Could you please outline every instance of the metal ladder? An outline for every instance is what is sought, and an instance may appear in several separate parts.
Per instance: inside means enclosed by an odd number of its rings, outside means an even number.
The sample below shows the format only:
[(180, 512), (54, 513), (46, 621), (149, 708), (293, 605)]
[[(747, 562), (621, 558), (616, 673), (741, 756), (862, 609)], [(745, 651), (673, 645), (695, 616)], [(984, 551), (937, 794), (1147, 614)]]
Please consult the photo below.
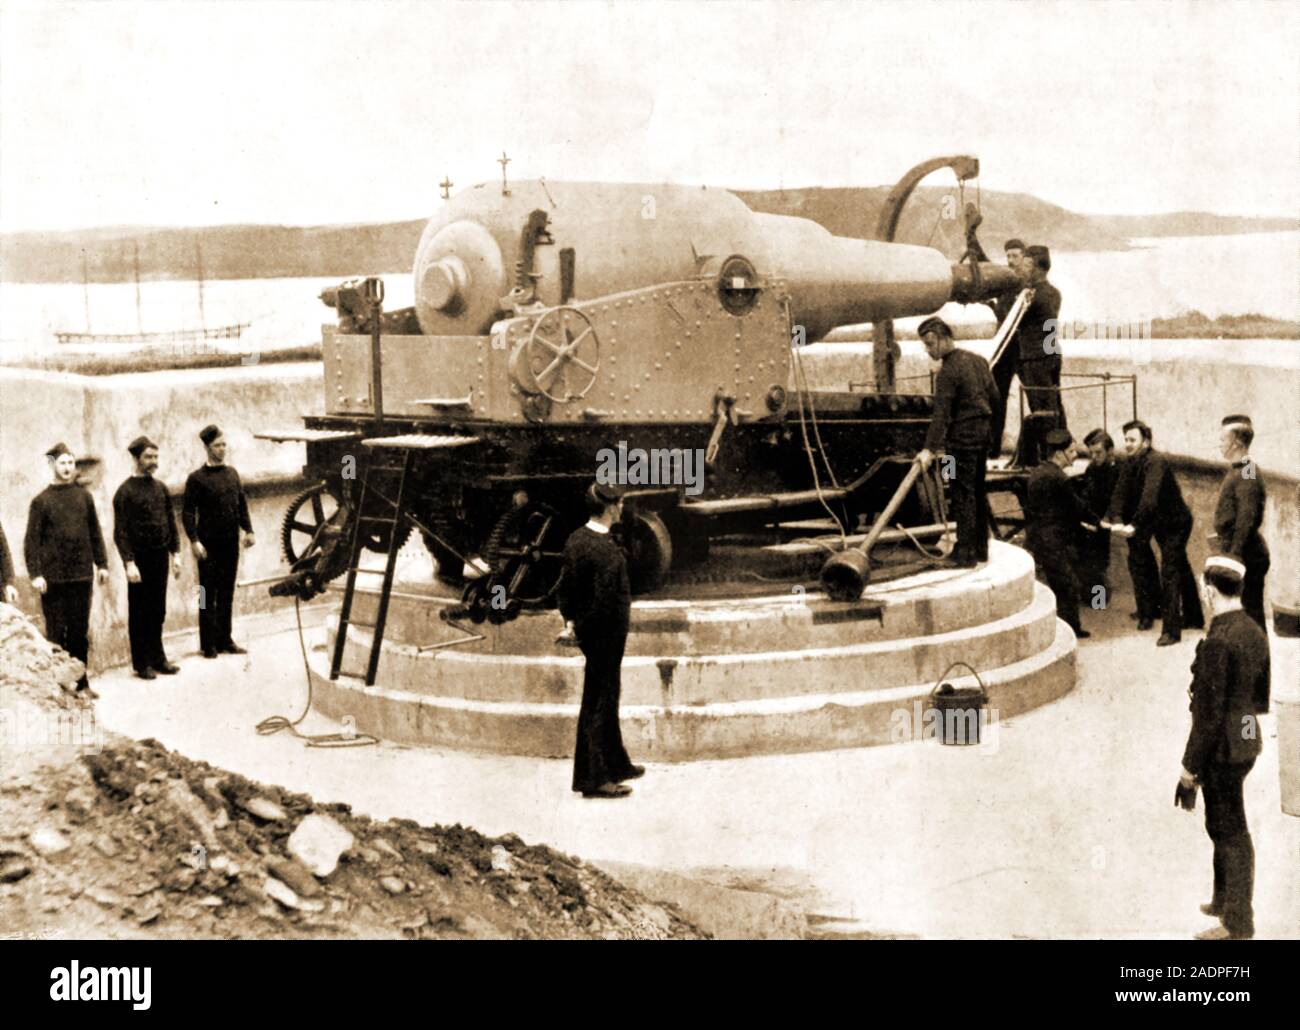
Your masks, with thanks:
[[(375, 621), (371, 627), (372, 635), (365, 676), (366, 687), (375, 684), (396, 564), (398, 528), (408, 517), (404, 507), (407, 486), (415, 456), (412, 450), (404, 449), (401, 465), (378, 464), (377, 460), (368, 464), (363, 479), (350, 541), (349, 562), (343, 600), (339, 616), (329, 679), (336, 682), (340, 674), (346, 644), (358, 574), (380, 574), (379, 569), (360, 568), (360, 558), (364, 551), (365, 529), (370, 525), (391, 525), (390, 545), (387, 552)], [(380, 498), (391, 506), (391, 516), (365, 515), (367, 501), (371, 496)], [(386, 495), (372, 484), (372, 477), (380, 479), (399, 475), (395, 499)]]

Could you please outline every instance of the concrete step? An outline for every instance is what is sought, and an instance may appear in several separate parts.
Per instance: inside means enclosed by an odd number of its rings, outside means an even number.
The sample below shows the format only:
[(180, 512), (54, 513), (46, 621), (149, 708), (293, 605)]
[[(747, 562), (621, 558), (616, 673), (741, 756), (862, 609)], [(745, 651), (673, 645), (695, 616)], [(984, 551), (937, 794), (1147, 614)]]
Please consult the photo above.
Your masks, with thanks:
[[(999, 620), (915, 638), (877, 640), (870, 638), (835, 646), (694, 656), (626, 656), (622, 666), (622, 700), (627, 705), (689, 705), (797, 696), (809, 693), (832, 694), (879, 690), (937, 679), (955, 661), (964, 661), (978, 669), (1011, 663), (1049, 648), (1055, 633), (1055, 600), (1048, 588), (1038, 584), (1031, 605)], [(459, 647), (421, 653), (413, 647), (384, 641), (378, 676), (383, 685), (418, 695), (474, 701), (579, 704), (585, 660), (575, 648), (554, 648), (549, 655), (506, 656)], [(343, 669), (356, 675), (370, 652), (372, 630), (350, 625)], [(336, 622), (332, 618), (326, 623), (327, 645), (333, 647)]]
[[(821, 671), (807, 670), (808, 693), (696, 704), (624, 704), (621, 709), (622, 735), (633, 758), (654, 761), (684, 761), (867, 746), (924, 739), (930, 679), (892, 688), (839, 692), (820, 691)], [(329, 656), (321, 643), (309, 655), (315, 707), (336, 720), (350, 716), (356, 729), (397, 743), (540, 757), (571, 757), (579, 708), (568, 687), (554, 701), (491, 701), (433, 696), (391, 686), (365, 687), (362, 681), (347, 676), (332, 684), (327, 678)], [(1054, 621), (1055, 634), (1047, 647), (1020, 660), (980, 671), (990, 695), (990, 726), (985, 729), (985, 747), (996, 746), (996, 721), (1052, 701), (1070, 690), (1074, 682), (1075, 638), (1066, 625)], [(952, 678), (954, 686), (974, 685), (974, 678)]]
[[(823, 593), (790, 586), (760, 597), (722, 600), (643, 599), (634, 602), (626, 655), (702, 656), (801, 649), (920, 637), (1000, 620), (1031, 605), (1034, 595), (1033, 559), (1022, 549), (999, 542), (990, 543), (990, 563), (977, 570), (940, 569), (869, 586), (862, 600), (849, 605), (830, 601)], [(390, 605), (384, 642), (421, 646), (448, 641), (461, 634), (440, 620), (440, 612), (455, 602), (439, 585), (402, 583), (396, 586)], [(562, 619), (557, 611), (528, 611), (508, 624), (472, 626), (486, 638), (472, 647), (477, 652), (516, 656), (554, 656)], [(378, 594), (369, 584), (355, 594), (353, 613), (356, 623), (373, 624)]]

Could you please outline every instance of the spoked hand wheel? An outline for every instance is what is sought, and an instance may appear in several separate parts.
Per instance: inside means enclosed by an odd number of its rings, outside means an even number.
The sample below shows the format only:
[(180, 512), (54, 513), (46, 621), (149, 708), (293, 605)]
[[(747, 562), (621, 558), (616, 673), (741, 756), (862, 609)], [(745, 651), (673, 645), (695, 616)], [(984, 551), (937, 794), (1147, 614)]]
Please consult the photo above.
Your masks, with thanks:
[(541, 395), (556, 403), (566, 403), (584, 397), (596, 383), (600, 364), (600, 343), (590, 317), (578, 308), (562, 306), (545, 311), (534, 323), (528, 339), (515, 352), (511, 359), (511, 371), (518, 385), (527, 393)]

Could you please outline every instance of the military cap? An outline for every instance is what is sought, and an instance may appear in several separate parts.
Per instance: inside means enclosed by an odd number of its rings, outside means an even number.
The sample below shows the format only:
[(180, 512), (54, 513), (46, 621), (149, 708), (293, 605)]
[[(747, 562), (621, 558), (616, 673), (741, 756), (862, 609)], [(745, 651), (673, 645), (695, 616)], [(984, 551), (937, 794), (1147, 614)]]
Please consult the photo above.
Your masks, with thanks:
[(1012, 238), (1007, 240), (1004, 246), (1004, 252), (1016, 249), (1023, 251), (1025, 250), (1025, 244), (1020, 238)]
[(952, 338), (953, 334), (949, 325), (943, 320), (935, 316), (931, 316), (923, 321), (918, 327), (918, 335), (923, 338), (927, 333), (937, 333)]
[(1223, 555), (1211, 555), (1205, 562), (1204, 571), (1209, 572), (1213, 571), (1226, 576), (1230, 579), (1235, 580), (1243, 579), (1246, 571), (1243, 563), (1229, 556)]
[(1044, 440), (1047, 446), (1052, 450), (1063, 449), (1068, 449), (1071, 445), (1073, 441), (1071, 434), (1067, 431), (1062, 429), (1057, 428), (1051, 430), (1045, 434)]
[(1221, 421), (1221, 426), (1238, 425), (1253, 428), (1253, 424), (1250, 416), (1245, 414), (1232, 414), (1224, 417)]
[(133, 440), (126, 448), (133, 458), (138, 458), (143, 451), (149, 448), (158, 449), (158, 445), (146, 436), (142, 435)]
[(621, 499), (626, 491), (620, 484), (603, 482), (596, 480), (588, 490), (588, 497), (604, 504), (612, 504)]
[(45, 452), (47, 458), (56, 459), (63, 454), (72, 453), (64, 442), (60, 441)]
[(222, 435), (220, 428), (214, 424), (210, 424), (200, 431), (199, 436), (202, 443), (206, 446), (210, 445), (216, 438)]
[(1050, 251), (1046, 246), (1038, 245), (1032, 245), (1025, 248), (1024, 253), (1025, 257), (1032, 260), (1044, 271), (1050, 271), (1051, 266)]

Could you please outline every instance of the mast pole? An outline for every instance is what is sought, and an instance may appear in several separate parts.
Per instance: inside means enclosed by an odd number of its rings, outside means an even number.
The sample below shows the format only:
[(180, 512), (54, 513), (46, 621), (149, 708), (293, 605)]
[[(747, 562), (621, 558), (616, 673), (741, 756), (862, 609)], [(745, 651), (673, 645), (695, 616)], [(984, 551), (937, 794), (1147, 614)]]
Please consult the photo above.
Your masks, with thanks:
[(138, 241), (134, 243), (134, 270), (137, 316), (137, 320), (139, 332), (143, 335), (142, 311), (140, 285), (140, 273)]
[(86, 253), (83, 248), (82, 253), (83, 289), (83, 296), (85, 312), (86, 332), (88, 335), (91, 330), (90, 318), (88, 268)]
[(201, 327), (206, 333), (206, 322), (204, 308), (204, 278), (201, 249), (197, 236), (195, 241), (196, 247), (199, 313), (200, 317)]

